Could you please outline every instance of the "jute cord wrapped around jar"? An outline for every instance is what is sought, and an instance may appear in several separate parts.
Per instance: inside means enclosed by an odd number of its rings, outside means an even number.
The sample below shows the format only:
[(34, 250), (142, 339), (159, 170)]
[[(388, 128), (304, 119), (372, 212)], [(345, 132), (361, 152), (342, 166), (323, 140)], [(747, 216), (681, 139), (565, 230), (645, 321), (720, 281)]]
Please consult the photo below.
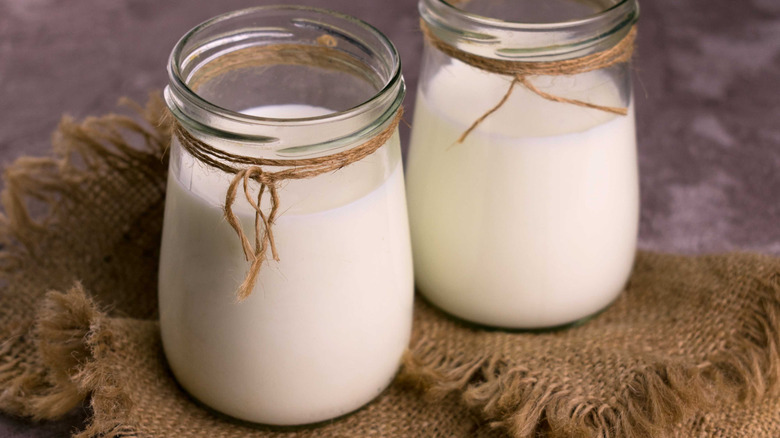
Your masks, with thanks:
[(634, 52), (634, 45), (637, 31), (635, 26), (616, 44), (607, 50), (577, 58), (557, 61), (539, 62), (509, 61), (484, 57), (472, 54), (459, 49), (447, 43), (438, 37), (423, 20), (420, 20), (420, 26), (425, 39), (431, 45), (448, 56), (481, 70), (495, 74), (511, 76), (512, 80), (506, 93), (498, 103), (474, 121), (466, 131), (458, 138), (457, 143), (461, 143), (486, 119), (504, 105), (511, 95), (516, 85), (520, 84), (532, 92), (547, 100), (590, 108), (624, 116), (629, 112), (627, 108), (600, 105), (575, 99), (571, 99), (547, 93), (537, 88), (528, 78), (532, 76), (557, 76), (581, 74), (610, 67), (617, 64), (629, 62)]
[[(403, 109), (399, 108), (395, 115), (380, 132), (363, 143), (340, 152), (320, 157), (297, 159), (272, 159), (243, 156), (229, 153), (199, 140), (177, 121), (173, 120), (173, 135), (187, 152), (201, 162), (234, 176), (227, 190), (224, 208), (225, 218), (239, 238), (246, 258), (251, 264), (244, 280), (237, 289), (237, 300), (242, 301), (251, 295), (263, 264), (267, 258), (269, 249), (274, 260), (280, 260), (273, 233), (273, 225), (279, 213), (280, 199), (278, 189), (281, 181), (306, 179), (334, 171), (361, 160), (374, 153), (392, 137), (403, 115)], [(205, 83), (225, 73), (243, 68), (273, 65), (299, 65), (314, 66), (359, 75), (360, 71), (357, 60), (345, 53), (334, 49), (335, 41), (332, 37), (322, 36), (316, 40), (317, 45), (288, 44), (252, 47), (230, 53), (209, 64), (190, 80), (190, 88), (196, 90)], [(239, 187), (255, 212), (254, 235), (254, 244), (244, 231), (233, 209)], [(267, 190), (270, 200), (270, 211), (264, 213), (261, 204)], [(261, 185), (255, 196), (249, 182), (255, 181)], [(268, 171), (267, 167), (282, 168), (282, 170)]]

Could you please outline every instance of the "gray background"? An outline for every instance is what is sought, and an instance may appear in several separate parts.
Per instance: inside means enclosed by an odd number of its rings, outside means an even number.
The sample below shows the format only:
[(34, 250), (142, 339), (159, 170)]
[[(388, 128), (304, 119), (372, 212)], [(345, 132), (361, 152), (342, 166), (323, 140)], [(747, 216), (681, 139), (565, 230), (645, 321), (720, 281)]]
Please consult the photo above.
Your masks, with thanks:
[[(642, 193), (640, 244), (645, 249), (691, 253), (740, 250), (780, 254), (780, 0), (643, 0), (638, 53), (634, 64)], [(165, 66), (169, 52), (179, 37), (194, 25), (217, 14), (269, 2), (186, 0), (0, 0), (0, 164), (7, 165), (20, 155), (43, 155), (50, 149), (49, 138), (63, 112), (79, 118), (111, 111), (121, 95), (143, 101), (150, 90), (162, 88), (166, 82)], [(325, 7), (357, 16), (377, 26), (399, 46), (410, 91), (406, 104), (411, 119), (421, 43), (414, 0), (379, 1), (375, 0), (315, 0), (295, 2)], [(68, 418), (56, 423), (32, 424), (22, 420), (0, 416), (0, 437), (64, 437), (82, 422), (86, 410), (80, 408)]]

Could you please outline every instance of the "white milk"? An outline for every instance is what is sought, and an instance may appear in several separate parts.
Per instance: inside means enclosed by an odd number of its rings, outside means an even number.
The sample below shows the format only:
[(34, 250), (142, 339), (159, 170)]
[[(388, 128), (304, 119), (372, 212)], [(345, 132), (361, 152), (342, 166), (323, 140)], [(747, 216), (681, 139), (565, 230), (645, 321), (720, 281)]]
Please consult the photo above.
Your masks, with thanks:
[[(239, 419), (274, 425), (294, 425), (318, 422), (349, 413), (375, 398), (392, 380), (410, 336), (413, 294), (411, 252), (398, 135), (391, 140), (389, 154), (382, 151), (337, 172), (285, 185), (280, 189), (281, 211), (273, 229), (281, 261), (264, 264), (254, 293), (243, 303), (235, 303), (235, 293), (248, 268), (238, 238), (222, 216), (225, 191), (230, 177), (179, 154), (179, 170), (169, 176), (160, 270), (160, 320), (165, 353), (176, 378), (189, 393), (212, 408)], [(287, 106), (251, 110), (280, 117), (302, 117), (316, 112), (313, 108)], [(241, 195), (234, 207), (248, 235), (253, 237), (254, 212)]]
[[(638, 180), (633, 108), (626, 117), (545, 100), (518, 85), (505, 105), (487, 119), (461, 145), (454, 142), (480, 116), (499, 101), (509, 86), (508, 78), (483, 73), (457, 62), (441, 69), (418, 95), (407, 171), (408, 194), (417, 287), (433, 303), (456, 316), (482, 324), (514, 328), (537, 328), (568, 324), (603, 309), (619, 294), (629, 275), (633, 263), (638, 227)], [(602, 73), (572, 77), (540, 78), (534, 82), (553, 95), (577, 82), (589, 91), (572, 96), (605, 105), (621, 106), (614, 86)]]

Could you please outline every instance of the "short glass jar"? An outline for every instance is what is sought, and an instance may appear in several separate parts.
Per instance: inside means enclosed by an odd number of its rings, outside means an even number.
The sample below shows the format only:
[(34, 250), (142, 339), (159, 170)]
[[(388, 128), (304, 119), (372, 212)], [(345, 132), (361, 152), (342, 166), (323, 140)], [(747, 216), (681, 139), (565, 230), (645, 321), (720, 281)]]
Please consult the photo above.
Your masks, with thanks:
[[(393, 379), (409, 340), (413, 302), (413, 274), (400, 147), (396, 125), (405, 90), (398, 55), (391, 42), (376, 29), (354, 18), (323, 10), (301, 7), (278, 6), (248, 9), (220, 16), (195, 27), (176, 44), (170, 59), (166, 102), (177, 123), (194, 139), (210, 147), (209, 162), (182, 146), (181, 136), (172, 141), (160, 268), (159, 295), (162, 342), (172, 372), (185, 390), (207, 406), (240, 420), (280, 426), (316, 423), (352, 412), (380, 394)], [(248, 178), (231, 204), (225, 196), (236, 176), (218, 166), (238, 166), (253, 159), (279, 160), (283, 170), (296, 160), (330, 156), (359, 147), (385, 131), (393, 136), (373, 153), (338, 170), (306, 178), (281, 180), (277, 187), (279, 214), (265, 226), (251, 204), (259, 195), (261, 208), (267, 219), (271, 202), (268, 189), (261, 193), (259, 182)], [(271, 228), (279, 262), (269, 252), (250, 296), (238, 303), (235, 292), (247, 277), (249, 262), (236, 231), (225, 220), (228, 203), (249, 240)]]
[[(426, 40), (407, 168), (407, 182), (417, 287), (429, 301), (459, 318), (486, 325), (510, 328), (547, 328), (573, 323), (603, 310), (619, 295), (631, 271), (635, 254), (639, 215), (639, 194), (633, 102), (629, 62), (614, 62), (602, 68), (587, 69), (602, 61), (597, 54), (611, 51), (629, 57), (639, 8), (635, 0), (458, 1), (420, 0), (419, 7), (423, 24), (430, 36)], [(504, 74), (495, 70), (518, 67), (529, 74)], [(612, 110), (587, 107), (585, 102)], [(560, 66), (568, 73), (558, 74)]]

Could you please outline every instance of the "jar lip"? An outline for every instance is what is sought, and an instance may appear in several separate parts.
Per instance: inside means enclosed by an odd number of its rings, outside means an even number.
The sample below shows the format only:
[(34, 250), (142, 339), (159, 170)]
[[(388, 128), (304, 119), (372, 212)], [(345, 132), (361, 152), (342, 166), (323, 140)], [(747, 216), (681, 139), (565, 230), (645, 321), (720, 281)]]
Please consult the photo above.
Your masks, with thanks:
[(639, 10), (638, 0), (620, 0), (615, 4), (586, 17), (555, 22), (527, 22), (504, 20), (468, 12), (445, 0), (419, 0), (419, 12), (422, 19), (439, 39), (468, 53), (488, 58), (526, 62), (563, 60), (584, 56), (605, 50), (618, 42), (638, 20)]
[(421, 0), (421, 4), (426, 1), (430, 4), (440, 4), (444, 8), (451, 9), (452, 12), (463, 16), (474, 22), (485, 26), (489, 26), (506, 30), (527, 30), (546, 31), (562, 30), (592, 24), (603, 19), (607, 16), (612, 14), (615, 10), (626, 8), (626, 6), (633, 7), (637, 0), (620, 0), (615, 4), (605, 9), (584, 18), (541, 23), (526, 22), (507, 20), (475, 14), (461, 9), (445, 0)]
[[(271, 124), (275, 126), (293, 125), (298, 126), (309, 125), (346, 119), (362, 114), (386, 96), (398, 90), (404, 92), (402, 72), (400, 56), (394, 44), (384, 34), (371, 24), (357, 18), (328, 9), (294, 5), (272, 5), (247, 8), (225, 13), (211, 18), (197, 25), (184, 34), (175, 45), (169, 57), (168, 70), (170, 82), (165, 91), (166, 99), (171, 107), (175, 105), (166, 97), (170, 93), (176, 93), (177, 97), (182, 98), (216, 116), (243, 124)], [(251, 14), (272, 12), (274, 11), (291, 12), (297, 11), (318, 14), (345, 21), (361, 27), (378, 39), (392, 62), (392, 69), (388, 79), (383, 81), (383, 87), (377, 90), (371, 98), (353, 107), (338, 111), (334, 111), (323, 115), (297, 118), (276, 118), (251, 115), (219, 106), (202, 97), (188, 85), (182, 74), (180, 67), (185, 45), (202, 32), (217, 24), (233, 19)], [(197, 122), (188, 117), (190, 122)]]

